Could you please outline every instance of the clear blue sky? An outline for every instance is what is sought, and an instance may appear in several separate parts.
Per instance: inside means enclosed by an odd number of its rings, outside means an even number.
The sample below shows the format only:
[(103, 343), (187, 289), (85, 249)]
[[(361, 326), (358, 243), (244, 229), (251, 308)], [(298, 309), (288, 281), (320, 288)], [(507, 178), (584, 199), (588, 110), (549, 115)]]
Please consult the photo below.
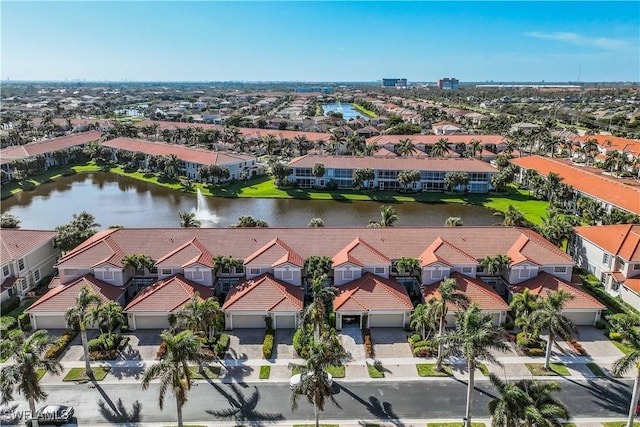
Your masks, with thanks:
[(245, 2), (53, 1), (39, 2), (2, 0), (1, 6), (1, 80), (68, 80), (200, 81), (223, 80), (268, 81), (372, 81), (387, 77), (405, 77), (411, 81), (434, 81), (447, 75), (464, 81), (577, 81), (640, 81), (640, 3), (636, 1), (614, 2), (480, 2)]

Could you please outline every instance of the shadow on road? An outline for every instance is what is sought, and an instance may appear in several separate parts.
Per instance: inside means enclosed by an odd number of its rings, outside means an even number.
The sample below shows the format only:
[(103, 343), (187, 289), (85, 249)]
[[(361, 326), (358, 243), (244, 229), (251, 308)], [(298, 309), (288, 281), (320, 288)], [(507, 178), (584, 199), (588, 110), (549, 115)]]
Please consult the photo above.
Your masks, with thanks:
[(94, 380), (91, 386), (97, 390), (102, 398), (98, 400), (98, 404), (101, 415), (108, 421), (112, 423), (137, 423), (141, 421), (141, 413), (142, 405), (138, 400), (134, 401), (130, 413), (125, 407), (120, 397), (115, 404), (107, 393), (102, 388), (98, 382)]
[(404, 425), (398, 418), (397, 414), (394, 413), (391, 402), (380, 402), (378, 398), (374, 396), (368, 396), (368, 402), (347, 388), (339, 384), (338, 387), (355, 400), (362, 404), (373, 416), (381, 420), (385, 420), (391, 423), (395, 426), (404, 427)]
[(210, 384), (224, 397), (226, 398), (230, 405), (229, 409), (215, 410), (206, 410), (205, 412), (221, 420), (229, 421), (242, 422), (251, 421), (251, 425), (258, 426), (283, 420), (283, 415), (278, 413), (266, 413), (255, 410), (260, 400), (260, 391), (254, 386), (251, 395), (245, 396), (237, 384), (233, 383), (229, 384), (220, 384), (211, 382)]
[(594, 397), (593, 403), (599, 406), (604, 410), (614, 412), (623, 415), (629, 411), (631, 394), (627, 385), (615, 379), (598, 380), (597, 382), (592, 380), (587, 381), (588, 386), (570, 379), (565, 379), (584, 388)]

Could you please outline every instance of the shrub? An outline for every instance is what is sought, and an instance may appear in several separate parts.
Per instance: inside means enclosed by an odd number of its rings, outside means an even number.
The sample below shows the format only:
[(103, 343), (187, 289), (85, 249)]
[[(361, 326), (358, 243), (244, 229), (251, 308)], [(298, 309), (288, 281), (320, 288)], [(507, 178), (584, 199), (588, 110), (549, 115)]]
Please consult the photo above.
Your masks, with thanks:
[(413, 344), (422, 340), (421, 336), (418, 334), (412, 334), (408, 339), (408, 340), (411, 345), (415, 345)]
[(606, 322), (602, 320), (598, 320), (595, 324), (595, 327), (598, 329), (605, 329), (607, 325)]
[(433, 348), (432, 348), (428, 346), (421, 346), (419, 347), (414, 347), (413, 350), (413, 355), (416, 357), (428, 357), (433, 355), (434, 353)]
[(367, 358), (371, 358), (374, 357), (374, 353), (372, 340), (371, 339), (370, 330), (368, 329), (363, 329), (362, 331), (363, 339), (365, 350), (365, 354)]
[(621, 342), (623, 339), (623, 337), (621, 333), (614, 331), (610, 331), (609, 334), (609, 339), (613, 340), (614, 341)]
[(430, 345), (430, 342), (426, 340), (420, 340), (416, 342), (414, 342), (413, 347), (415, 348), (422, 347), (426, 347)]
[(8, 313), (13, 310), (20, 306), (20, 301), (19, 297), (15, 296), (1, 303), (0, 308), (1, 312), (4, 313)]
[(329, 313), (328, 320), (329, 325), (334, 328), (335, 328), (336, 322), (336, 317), (335, 312), (331, 311), (333, 312)]
[(513, 330), (515, 327), (515, 325), (513, 321), (508, 321), (504, 323), (504, 329), (507, 330)]
[(116, 350), (104, 350), (100, 351), (90, 351), (89, 354), (89, 358), (92, 360), (112, 360), (116, 359), (118, 355), (118, 351)]
[(224, 353), (228, 350), (230, 343), (230, 338), (228, 334), (223, 333), (219, 336), (214, 348), (215, 353), (219, 355), (220, 355)]
[(167, 347), (166, 342), (163, 341), (160, 345), (156, 355), (157, 360), (158, 359), (163, 359), (166, 354), (167, 349), (165, 348)]
[(62, 353), (76, 336), (77, 332), (68, 330), (56, 340), (52, 344), (47, 350), (45, 354), (45, 359), (55, 359), (61, 355)]
[(17, 326), (17, 321), (14, 317), (8, 316), (3, 316), (1, 317), (0, 318), (0, 331), (7, 331), (13, 329)]
[(545, 354), (545, 349), (539, 348), (527, 348), (526, 347), (525, 352), (528, 356), (544, 356)]
[(520, 347), (527, 347), (529, 343), (530, 340), (527, 338), (525, 333), (523, 332), (521, 332), (516, 335), (516, 344)]
[(268, 331), (265, 335), (262, 348), (262, 352), (263, 356), (266, 360), (271, 358), (274, 344), (274, 336), (273, 331)]
[(28, 331), (31, 330), (31, 326), (30, 317), (28, 313), (23, 313), (19, 314), (17, 319), (19, 327), (24, 331)]

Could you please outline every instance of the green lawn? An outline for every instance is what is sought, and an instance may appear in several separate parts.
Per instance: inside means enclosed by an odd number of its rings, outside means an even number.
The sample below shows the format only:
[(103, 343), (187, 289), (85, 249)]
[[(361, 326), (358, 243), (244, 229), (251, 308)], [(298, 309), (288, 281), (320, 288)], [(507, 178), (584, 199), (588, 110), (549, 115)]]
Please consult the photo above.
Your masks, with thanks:
[(486, 364), (482, 363), (481, 363), (479, 364), (478, 365), (478, 370), (485, 376), (489, 376), (489, 372), (490, 372)]
[(626, 355), (631, 354), (633, 351), (634, 350), (630, 347), (621, 342), (611, 340), (611, 344), (612, 343), (622, 352)]
[(591, 362), (587, 363), (586, 364), (587, 368), (596, 376), (601, 377), (605, 377), (606, 373), (595, 363)]
[(46, 371), (45, 369), (41, 368), (40, 368), (36, 370), (37, 379), (38, 381), (45, 375)]
[(384, 378), (385, 376), (383, 368), (381, 364), (367, 364), (367, 367), (370, 378)]
[(377, 114), (373, 111), (367, 109), (363, 106), (359, 104), (355, 103), (351, 103), (352, 107), (357, 111), (366, 116), (371, 117), (369, 118), (377, 117)]
[[(610, 422), (602, 422), (603, 427), (625, 427), (627, 423), (625, 422), (627, 421), (614, 421)], [(638, 427), (640, 426), (640, 422), (634, 422), (633, 425), (634, 427)]]
[(220, 375), (221, 370), (220, 366), (209, 366), (204, 368), (204, 375), (199, 372), (199, 368), (196, 366), (192, 366), (188, 368), (190, 369), (192, 375), (192, 379), (218, 379)]
[(339, 365), (337, 366), (331, 366), (327, 368), (327, 372), (332, 375), (333, 378), (344, 378), (345, 376), (345, 372), (346, 370), (344, 365)]
[[(458, 423), (454, 422), (452, 423), (427, 423), (427, 427), (462, 427), (466, 424), (462, 423)], [(471, 422), (472, 427), (485, 427), (487, 426), (483, 423), (477, 423)]]
[(565, 376), (569, 376), (570, 372), (565, 365), (556, 363), (550, 363), (550, 369), (545, 371), (543, 363), (525, 363), (526, 367), (528, 368), (532, 375), (537, 376), (558, 376), (556, 375)]
[(270, 376), (271, 366), (265, 365), (267, 366), (261, 366), (260, 369), (259, 375), (259, 379), (269, 379)]
[[(315, 424), (294, 424), (293, 427), (315, 427)], [(320, 427), (339, 427), (339, 425), (337, 424), (320, 424)]]
[(436, 364), (430, 363), (423, 364), (416, 364), (417, 371), (419, 376), (424, 377), (441, 377), (452, 376), (453, 374), (451, 367), (447, 365), (443, 365), (443, 371), (436, 371), (435, 368)]
[[(85, 372), (85, 368), (71, 368), (67, 373), (63, 380), (63, 381), (67, 382), (72, 381), (90, 381), (91, 379), (86, 376)], [(104, 379), (110, 370), (110, 367), (92, 367), (93, 376), (95, 381), (100, 381)]]

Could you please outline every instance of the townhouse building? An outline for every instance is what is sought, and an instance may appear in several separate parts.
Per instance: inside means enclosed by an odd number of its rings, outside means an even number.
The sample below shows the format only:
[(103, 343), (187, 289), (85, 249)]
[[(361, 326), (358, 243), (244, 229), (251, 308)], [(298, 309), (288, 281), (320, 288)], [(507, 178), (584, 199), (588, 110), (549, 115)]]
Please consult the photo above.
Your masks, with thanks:
[[(302, 188), (326, 187), (334, 182), (338, 189), (354, 189), (353, 175), (355, 170), (368, 168), (374, 170), (374, 178), (362, 184), (364, 188), (384, 190), (397, 190), (402, 188), (398, 181), (398, 175), (403, 171), (418, 171), (420, 175), (420, 181), (411, 183), (407, 188), (414, 191), (445, 191), (445, 178), (447, 173), (458, 172), (468, 173), (469, 179), (468, 185), (455, 187), (459, 191), (464, 190), (475, 193), (485, 193), (492, 189), (491, 182), (491, 177), (498, 173), (497, 169), (485, 162), (476, 159), (462, 158), (446, 158), (412, 157), (403, 158), (374, 156), (366, 157), (340, 156), (307, 155), (293, 159), (289, 162), (290, 174), (288, 180)], [(313, 175), (313, 169), (315, 164), (322, 164), (325, 170), (323, 176), (318, 177)]]
[[(175, 312), (197, 291), (201, 296), (216, 295), (224, 302), (226, 328), (260, 328), (265, 326), (265, 317), (270, 317), (275, 328), (293, 328), (298, 324), (305, 292), (310, 293), (310, 278), (304, 261), (312, 256), (329, 258), (330, 269), (327, 284), (334, 284), (340, 291), (334, 302), (337, 328), (341, 328), (344, 321), (372, 327), (402, 327), (407, 323), (414, 305), (424, 300), (443, 279), (451, 277), (468, 296), (494, 315), (495, 323), (503, 323), (509, 310), (505, 300), (515, 285), (524, 286), (540, 277), (552, 277), (577, 296), (585, 294), (572, 281), (573, 260), (532, 230), (513, 227), (441, 227), (331, 228), (110, 229), (101, 231), (68, 253), (56, 264), (59, 274), (51, 283), (52, 289), (28, 310), (34, 327), (64, 328), (64, 302), (84, 283), (105, 297), (123, 303), (131, 328), (165, 328), (168, 324), (168, 315)], [(599, 318), (602, 306), (592, 301), (574, 313), (571, 308), (566, 314), (582, 324), (592, 324)], [(486, 272), (480, 263), (486, 256), (507, 255), (512, 261), (509, 267), (496, 274)], [(123, 263), (124, 256), (136, 254), (146, 255), (153, 260), (153, 267), (136, 271)], [(396, 262), (402, 258), (415, 258), (419, 266), (418, 271), (403, 271)]]

